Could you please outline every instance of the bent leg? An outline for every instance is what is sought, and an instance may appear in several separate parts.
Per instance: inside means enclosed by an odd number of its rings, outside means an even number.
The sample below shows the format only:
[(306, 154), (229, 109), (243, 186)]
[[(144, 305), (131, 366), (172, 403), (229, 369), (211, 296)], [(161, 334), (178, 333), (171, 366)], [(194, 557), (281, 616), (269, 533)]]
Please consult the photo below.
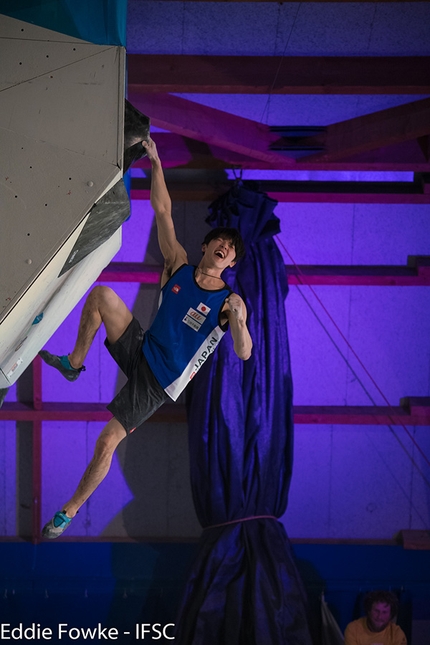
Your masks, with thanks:
[(73, 518), (79, 509), (90, 496), (106, 476), (110, 468), (113, 454), (117, 446), (126, 437), (126, 432), (124, 428), (116, 418), (112, 418), (102, 431), (97, 440), (93, 457), (85, 471), (72, 498), (62, 507), (68, 518)]
[(77, 339), (74, 349), (68, 356), (71, 366), (76, 369), (81, 367), (90, 348), (96, 334), (103, 322), (108, 340), (111, 344), (119, 339), (130, 323), (133, 317), (131, 312), (122, 300), (111, 288), (104, 286), (97, 286), (89, 293), (82, 312)]

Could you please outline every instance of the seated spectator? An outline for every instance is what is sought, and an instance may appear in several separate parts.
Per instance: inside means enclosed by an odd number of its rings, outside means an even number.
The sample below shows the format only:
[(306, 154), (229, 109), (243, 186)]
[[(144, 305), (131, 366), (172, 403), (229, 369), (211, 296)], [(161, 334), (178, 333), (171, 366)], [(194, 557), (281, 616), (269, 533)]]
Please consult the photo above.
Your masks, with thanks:
[(394, 593), (382, 590), (369, 592), (364, 599), (365, 616), (348, 624), (345, 631), (345, 645), (407, 645), (406, 636), (400, 627), (392, 622), (398, 611), (398, 600)]

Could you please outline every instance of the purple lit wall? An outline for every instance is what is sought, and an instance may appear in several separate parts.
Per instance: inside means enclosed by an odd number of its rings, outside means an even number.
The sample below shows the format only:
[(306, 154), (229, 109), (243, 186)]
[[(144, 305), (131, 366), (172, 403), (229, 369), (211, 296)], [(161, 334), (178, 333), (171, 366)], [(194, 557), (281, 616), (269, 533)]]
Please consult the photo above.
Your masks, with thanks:
[[(128, 52), (133, 53), (180, 53), (266, 55), (430, 55), (430, 3), (205, 3), (153, 2), (129, 1)], [(290, 538), (391, 538), (397, 530), (428, 528), (430, 519), (430, 468), (401, 426), (367, 425), (296, 425), (295, 460), (289, 506), (283, 521)], [(148, 423), (120, 445), (107, 478), (79, 514), (67, 533), (72, 536), (189, 538), (199, 536), (200, 529), (194, 513), (189, 485), (186, 424)], [(313, 288), (392, 406), (405, 396), (430, 396), (430, 287), (321, 286)], [(406, 265), (407, 255), (430, 255), (430, 205), (376, 204), (289, 203), (277, 205), (282, 231), (278, 241), (287, 265), (293, 263), (285, 248), (297, 264), (334, 265)], [(286, 307), (293, 371), (295, 405), (372, 405), (359, 380), (379, 405), (386, 404), (308, 287), (291, 286)], [(418, 99), (423, 96), (249, 95), (184, 95), (180, 96), (267, 124), (325, 125)], [(42, 440), (42, 521), (46, 521), (71, 494), (89, 459), (103, 423), (44, 422)], [(108, 402), (124, 381), (103, 345), (104, 336), (100, 332), (87, 359), (87, 372), (73, 385), (43, 366), (43, 401)], [(161, 265), (150, 203), (133, 201), (131, 218), (123, 225), (123, 246), (114, 261), (133, 261)], [(17, 503), (15, 423), (0, 420), (0, 535), (16, 536)], [(190, 262), (198, 262), (208, 203), (175, 203), (174, 214), (179, 239), (189, 251)], [(146, 328), (156, 309), (158, 290), (155, 285), (111, 284)], [(413, 181), (412, 173), (309, 173), (279, 172), (275, 174), (248, 172), (242, 178)], [(46, 348), (57, 354), (70, 351), (76, 335), (82, 302), (52, 338)], [(407, 428), (426, 455), (430, 455), (429, 427)], [(6, 401), (16, 400), (16, 387), (11, 389)], [(135, 169), (133, 176), (144, 177), (144, 170)], [(352, 365), (357, 377), (348, 369), (344, 357)]]

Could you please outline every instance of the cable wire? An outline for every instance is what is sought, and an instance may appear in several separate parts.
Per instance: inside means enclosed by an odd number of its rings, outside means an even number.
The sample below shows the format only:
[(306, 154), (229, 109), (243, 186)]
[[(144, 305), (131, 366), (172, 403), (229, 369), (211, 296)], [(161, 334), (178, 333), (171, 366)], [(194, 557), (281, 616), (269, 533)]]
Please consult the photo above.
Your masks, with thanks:
[[(390, 411), (392, 417), (393, 407), (379, 386), (349, 342), (340, 328), (320, 298), (311, 285), (306, 285), (310, 290), (347, 346), (387, 405)], [(307, 303), (313, 313), (345, 362), (355, 377), (365, 393), (375, 407), (376, 403), (366, 388), (362, 381), (353, 369), (350, 363), (339, 348), (322, 321), (318, 316), (311, 305), (306, 299), (298, 287), (298, 290)], [(290, 259), (297, 270), (297, 274), (302, 286), (306, 286), (303, 277), (305, 276), (279, 237), (276, 238)], [(410, 432), (404, 424), (400, 423), (399, 425), (403, 428), (427, 464), (430, 466), (430, 460), (424, 452)], [(389, 424), (388, 426), (412, 462), (415, 467), (419, 471), (427, 485), (430, 487), (430, 483), (426, 478), (411, 455), (407, 451)]]

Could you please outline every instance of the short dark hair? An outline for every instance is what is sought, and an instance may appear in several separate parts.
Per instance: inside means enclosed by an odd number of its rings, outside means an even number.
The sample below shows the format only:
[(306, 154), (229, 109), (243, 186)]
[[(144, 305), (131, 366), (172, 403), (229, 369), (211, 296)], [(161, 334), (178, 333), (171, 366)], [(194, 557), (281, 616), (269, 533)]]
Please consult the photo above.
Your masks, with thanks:
[(367, 593), (363, 600), (363, 604), (366, 614), (369, 614), (375, 602), (376, 603), (383, 603), (389, 605), (391, 609), (391, 619), (397, 615), (399, 606), (398, 600), (397, 596), (393, 593), (389, 591), (383, 590), (375, 590)]
[(232, 227), (216, 227), (207, 233), (202, 243), (207, 245), (210, 241), (214, 239), (219, 238), (230, 240), (233, 245), (235, 249), (235, 261), (240, 260), (245, 254), (245, 246), (241, 235), (237, 229)]

